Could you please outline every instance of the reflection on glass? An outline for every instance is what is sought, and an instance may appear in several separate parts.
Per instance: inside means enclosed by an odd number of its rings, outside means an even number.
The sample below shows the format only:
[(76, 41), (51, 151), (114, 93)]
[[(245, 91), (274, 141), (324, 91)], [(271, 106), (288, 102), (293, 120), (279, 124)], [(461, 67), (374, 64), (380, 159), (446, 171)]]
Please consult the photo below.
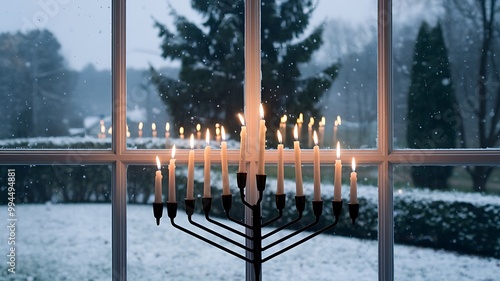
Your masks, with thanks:
[(423, 148), (427, 149), (448, 148), (498, 148), (499, 138), (500, 111), (498, 105), (499, 93), (498, 72), (495, 67), (498, 62), (496, 43), (500, 38), (493, 30), (500, 17), (500, 4), (493, 1), (482, 1), (478, 3), (466, 1), (426, 1), (425, 8), (421, 2), (410, 2), (400, 0), (394, 1), (395, 15), (393, 37), (394, 85), (394, 107), (395, 111), (394, 130), (394, 145), (399, 148)]
[[(304, 148), (312, 148), (312, 130), (318, 130), (320, 148), (333, 147), (338, 139), (346, 148), (372, 148), (376, 146), (376, 10), (374, 1), (366, 1), (366, 11), (360, 13), (357, 6), (344, 7), (342, 14), (326, 14), (322, 12), (335, 10), (334, 3), (321, 2), (317, 8), (311, 1), (299, 1), (292, 3), (263, 0), (262, 5), (261, 39), (262, 101), (266, 111), (267, 136), (268, 148), (277, 145), (276, 131), (281, 129), (285, 146), (290, 148), (293, 142), (292, 129), (297, 122), (300, 130), (300, 140)], [(243, 112), (244, 68), (244, 1), (218, 2), (208, 5), (203, 2), (160, 4), (147, 1), (128, 10), (127, 38), (130, 48), (128, 53), (129, 75), (142, 73), (144, 78), (129, 79), (128, 120), (131, 129), (132, 147), (141, 148), (143, 143), (155, 143), (158, 148), (168, 143), (168, 138), (174, 140), (181, 137), (179, 129), (184, 128), (186, 134), (197, 133), (196, 126), (213, 129), (218, 124), (225, 127), (230, 139), (238, 139), (239, 128), (238, 113)], [(162, 142), (150, 138), (149, 125), (145, 127), (142, 140), (136, 129), (140, 121), (146, 124), (171, 122), (170, 135)], [(160, 131), (158, 135), (162, 139), (164, 132)]]
[[(500, 175), (498, 167), (487, 167), (471, 166), (463, 167), (441, 166), (422, 166), (420, 170), (405, 166), (397, 166), (394, 171), (394, 206), (395, 272), (395, 280), (413, 280), (417, 279), (428, 280), (439, 279), (444, 276), (448, 279), (461, 279), (466, 277), (470, 280), (492, 280), (496, 278), (496, 273), (500, 259), (500, 243), (497, 238), (500, 230), (500, 221), (498, 215), (500, 211), (500, 191), (498, 187), (500, 182)], [(474, 182), (466, 170), (481, 169), (489, 168), (493, 171), (488, 179), (486, 186), (480, 192), (475, 189)], [(443, 175), (431, 174), (438, 169), (448, 169), (452, 172), (450, 177)], [(431, 179), (441, 177), (445, 180), (439, 185), (426, 185), (430, 183), (436, 183)], [(471, 273), (470, 266), (482, 269)]]
[[(108, 131), (110, 124), (111, 103), (110, 62), (110, 18), (109, 1), (95, 1), (82, 4), (70, 1), (18, 1), (7, 3), (0, 15), (5, 20), (0, 29), (0, 69), (1, 77), (0, 96), (2, 100), (0, 122), (0, 148), (110, 148), (109, 142), (97, 138), (109, 138)], [(101, 132), (101, 126), (105, 126), (105, 132)], [(82, 143), (92, 142), (87, 145)]]
[[(81, 280), (109, 280), (112, 274), (111, 263), (111, 175), (109, 166), (25, 166), (5, 165), (0, 167), (0, 205), (5, 212), (6, 224), (10, 226), (8, 234), (2, 230), (5, 238), (4, 243), (8, 243), (11, 257), (4, 255), (0, 280), (62, 280), (67, 278)], [(7, 269), (15, 266), (15, 275)]]

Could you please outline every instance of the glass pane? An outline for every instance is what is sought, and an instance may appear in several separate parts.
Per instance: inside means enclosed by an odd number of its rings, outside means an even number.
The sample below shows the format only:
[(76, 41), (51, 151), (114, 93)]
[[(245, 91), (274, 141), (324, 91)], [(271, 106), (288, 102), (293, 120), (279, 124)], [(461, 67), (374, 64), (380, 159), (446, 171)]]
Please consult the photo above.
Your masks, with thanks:
[(394, 4), (395, 14), (393, 34), (394, 88), (394, 145), (398, 148), (496, 148), (499, 143), (499, 98), (500, 88), (498, 70), (497, 42), (500, 38), (498, 33), (494, 31), (500, 17), (500, 4), (493, 1), (459, 1), (455, 0), (433, 1), (410, 1), (396, 0)]
[[(172, 227), (165, 210), (159, 226), (156, 226), (151, 204), (154, 200), (155, 172), (157, 168), (153, 166), (130, 166), (128, 170), (128, 205), (127, 209), (128, 241), (128, 273), (131, 279), (143, 279), (146, 275), (149, 280), (179, 279), (188, 280), (213, 279), (244, 279), (244, 262), (224, 252)], [(348, 207), (345, 203), (339, 226), (290, 251), (276, 257), (263, 265), (263, 275), (266, 279), (279, 280), (289, 280), (304, 276), (313, 276), (321, 273), (316, 280), (329, 280), (328, 275), (334, 273), (340, 276), (356, 276), (376, 280), (377, 272), (377, 194), (376, 179), (377, 169), (373, 167), (358, 167), (358, 196), (360, 211), (356, 226), (352, 226), (349, 218)], [(239, 253), (245, 253), (242, 249), (209, 234), (188, 223), (184, 208), (184, 204), (187, 169), (185, 163), (176, 163), (176, 197), (179, 204), (176, 223)], [(311, 202), (313, 198), (313, 166), (304, 166), (303, 175), (306, 204), (303, 220), (265, 239), (263, 243), (267, 245), (303, 226), (314, 221)], [(263, 229), (263, 235), (298, 217), (294, 198), (296, 191), (295, 187), (294, 166), (285, 166), (285, 181), (286, 204), (282, 218)], [(243, 238), (209, 222), (204, 218), (201, 208), (201, 198), (203, 194), (203, 165), (196, 165), (194, 172), (194, 196), (196, 204), (193, 220), (243, 244)], [(222, 184), (220, 167), (214, 166), (211, 170), (211, 194), (213, 201), (211, 206), (210, 217), (243, 233), (244, 228), (226, 220), (221, 202)], [(322, 197), (324, 201), (323, 214), (319, 223), (314, 229), (318, 229), (332, 223), (333, 167), (326, 166), (321, 168)], [(278, 215), (275, 205), (275, 194), (277, 189), (276, 174), (276, 167), (269, 166), (267, 170), (268, 176), (266, 189), (262, 203), (262, 213), (264, 221), (268, 221)], [(238, 220), (243, 219), (244, 208), (240, 200), (239, 190), (236, 186), (236, 167), (229, 166), (229, 181), (233, 197), (230, 215)], [(305, 232), (263, 252), (267, 256), (307, 236), (311, 232)], [(342, 197), (346, 203), (349, 199), (349, 183), (350, 169), (344, 167)], [(163, 177), (163, 202), (167, 202), (168, 184), (169, 180), (168, 171), (164, 165), (162, 169)], [(341, 259), (356, 260), (356, 264), (343, 264), (336, 269), (332, 269), (332, 259), (337, 259), (342, 252)], [(215, 259), (225, 270), (220, 270), (212, 265)], [(364, 265), (361, 270), (357, 267)]]
[[(500, 261), (500, 241), (498, 237), (500, 222), (498, 214), (500, 210), (500, 171), (498, 167), (480, 166), (455, 167), (449, 166), (425, 166), (419, 167), (397, 166), (394, 171), (394, 199), (395, 243), (394, 256), (395, 280), (433, 280), (445, 278), (452, 280), (495, 280), (498, 275), (498, 265)], [(476, 183), (486, 181), (486, 185), (479, 189)], [(447, 177), (447, 172), (452, 177)]]
[[(244, 1), (221, 2), (216, 1), (209, 5), (202, 1), (176, 1), (171, 3), (154, 1), (144, 1), (130, 4), (127, 14), (128, 66), (128, 99), (127, 118), (130, 135), (129, 148), (164, 148), (188, 138), (192, 134), (203, 133), (204, 140), (206, 130), (210, 129), (211, 137), (215, 138), (217, 125), (224, 126), (229, 139), (239, 136), (240, 124), (237, 117), (237, 113), (243, 112), (243, 77), (244, 63), (243, 40), (243, 15)], [(185, 142), (177, 147), (189, 147), (189, 143)], [(196, 5), (196, 9), (190, 5)]]
[(64, 280), (68, 279), (83, 280), (110, 280), (112, 274), (111, 263), (111, 193), (110, 189), (111, 175), (109, 166), (25, 166), (5, 165), (0, 167), (0, 202), (8, 231), (2, 230), (3, 251), (8, 251), (2, 258), (2, 269), (0, 273), (0, 280)]
[[(110, 0), (79, 3), (71, 1), (18, 1), (6, 3), (0, 14), (3, 21), (0, 27), (0, 67), (1, 77), (0, 95), (2, 99), (0, 122), (0, 148), (111, 148), (108, 133), (111, 120), (110, 32)], [(101, 126), (105, 128), (103, 138), (108, 137), (108, 141), (101, 139)]]
[[(281, 16), (272, 16), (274, 7), (263, 5), (262, 14), (262, 98), (268, 113), (268, 147), (275, 147), (276, 139), (276, 130), (280, 129), (286, 140), (285, 145), (292, 148), (294, 126), (298, 124), (298, 135), (302, 148), (313, 148), (312, 135), (315, 129), (318, 134), (320, 147), (335, 148), (338, 140), (344, 148), (375, 148), (377, 131), (376, 93), (377, 89), (377, 1), (365, 0), (340, 5), (334, 1), (295, 1), (294, 3), (311, 3), (298, 8), (286, 1), (280, 1)], [(296, 13), (295, 10), (301, 11), (305, 13)], [(266, 3), (275, 1), (262, 1)]]

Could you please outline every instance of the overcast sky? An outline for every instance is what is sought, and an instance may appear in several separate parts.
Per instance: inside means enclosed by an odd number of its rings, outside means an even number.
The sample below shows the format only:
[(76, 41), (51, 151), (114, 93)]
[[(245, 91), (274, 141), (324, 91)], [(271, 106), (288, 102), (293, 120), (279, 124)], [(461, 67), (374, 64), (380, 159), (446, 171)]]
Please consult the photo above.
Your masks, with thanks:
[[(70, 67), (78, 70), (90, 63), (99, 69), (110, 69), (111, 53), (110, 49), (111, 39), (111, 17), (110, 0), (81, 1), (77, 0), (19, 0), (17, 1), (8, 1), (0, 13), (0, 32), (23, 31), (36, 28), (46, 28), (54, 33), (62, 46), (62, 52), (68, 62)], [(167, 0), (128, 0), (127, 5), (127, 66), (138, 68), (146, 68), (150, 63), (157, 67), (170, 64), (161, 59), (159, 46), (160, 42), (157, 36), (157, 30), (153, 28), (153, 17), (167, 24), (171, 24), (171, 19), (168, 13)], [(314, 25), (328, 18), (343, 19), (357, 23), (376, 20), (376, 0), (357, 0), (353, 1), (337, 0), (320, 0), (312, 21)], [(170, 0), (172, 6), (176, 8), (179, 13), (199, 21), (199, 16), (190, 9), (190, 0)]]

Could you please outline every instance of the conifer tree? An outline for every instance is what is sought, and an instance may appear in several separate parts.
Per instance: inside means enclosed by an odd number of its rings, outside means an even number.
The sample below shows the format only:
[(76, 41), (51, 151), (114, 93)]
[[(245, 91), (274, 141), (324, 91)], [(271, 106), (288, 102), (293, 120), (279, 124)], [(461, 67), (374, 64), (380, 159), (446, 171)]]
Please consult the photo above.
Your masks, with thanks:
[[(156, 26), (163, 41), (161, 46), (163, 58), (181, 62), (181, 66), (178, 78), (166, 77), (151, 67), (152, 81), (162, 98), (168, 106), (170, 114), (178, 125), (194, 127), (196, 123), (211, 125), (223, 121), (227, 131), (235, 133), (239, 131), (239, 123), (236, 114), (243, 111), (244, 69), (244, 1), (192, 0), (192, 7), (204, 17), (203, 27), (198, 26), (184, 17), (173, 12), (176, 32), (171, 31), (163, 24), (157, 21)], [(293, 118), (301, 112), (308, 116), (318, 116), (319, 109), (317, 104), (322, 96), (330, 87), (337, 74), (339, 65), (335, 63), (309, 77), (302, 77), (300, 66), (310, 61), (313, 54), (319, 49), (323, 42), (322, 37), (323, 27), (317, 26), (309, 34), (305, 34), (314, 6), (312, 0), (292, 0), (288, 1), (262, 0), (261, 13), (261, 41), (262, 101), (266, 107), (268, 125), (278, 127), (279, 115), (288, 114)]]
[[(425, 21), (420, 28), (415, 46), (413, 64), (411, 75), (411, 81), (409, 89), (407, 121), (407, 140), (409, 148), (424, 149), (455, 148), (457, 135), (456, 120), (458, 112), (451, 78), (448, 52), (444, 41), (441, 27), (439, 23), (432, 29)], [(431, 166), (412, 166), (411, 171), (412, 178), (416, 186), (442, 189), (447, 188), (447, 180), (451, 175), (453, 167)]]

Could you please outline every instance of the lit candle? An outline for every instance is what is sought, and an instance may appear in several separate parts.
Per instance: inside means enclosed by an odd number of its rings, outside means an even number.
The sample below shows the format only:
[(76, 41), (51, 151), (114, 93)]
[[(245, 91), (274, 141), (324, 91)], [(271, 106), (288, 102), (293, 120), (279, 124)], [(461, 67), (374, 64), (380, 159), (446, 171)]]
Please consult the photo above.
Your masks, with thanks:
[(102, 125), (100, 127), (101, 135), (100, 133), (99, 138), (105, 138), (105, 127), (106, 126)]
[(138, 125), (138, 130), (139, 128), (138, 135), (140, 137), (142, 137), (143, 131), (142, 133), (143, 126), (143, 122), (140, 122)]
[(350, 175), (350, 203), (352, 204), (356, 204), (358, 203), (357, 198), (357, 174), (355, 171), (356, 166), (354, 156), (352, 159), (352, 171)]
[(153, 121), (152, 126), (152, 134), (153, 138), (156, 138), (157, 136), (156, 125)]
[(221, 139), (221, 137), (220, 124), (218, 123), (216, 123), (215, 126), (216, 142), (219, 143)]
[(314, 118), (312, 117), (311, 116), (308, 124), (308, 147), (311, 147), (313, 143), (312, 136), (313, 135), (312, 128), (314, 124)]
[(179, 129), (180, 139), (184, 139), (184, 127), (180, 127)]
[(239, 167), (238, 172), (242, 173), (246, 172), (246, 146), (247, 136), (245, 122), (243, 116), (239, 113), (238, 116), (242, 125), (241, 127), (240, 138), (240, 156)]
[(170, 129), (170, 123), (168, 122), (166, 122), (165, 129), (166, 147), (167, 146), (169, 145)]
[(335, 162), (335, 169), (334, 188), (334, 201), (341, 201), (341, 178), (342, 166), (340, 158), (340, 146), (338, 141), (336, 151), (337, 160)]
[(197, 137), (197, 148), (200, 148), (201, 131), (201, 125), (199, 124), (196, 125)]
[(207, 198), (212, 196), (211, 195), (210, 176), (211, 165), (210, 150), (209, 142), (210, 138), (209, 129), (207, 129), (206, 134), (206, 146), (204, 152), (204, 193), (203, 197)]
[(227, 145), (224, 127), (222, 125), (221, 130), (222, 141), (221, 144), (221, 161), (222, 175), (222, 179), (223, 195), (229, 195), (230, 193), (229, 183), (228, 174), (227, 152)]
[(278, 152), (277, 150), (278, 156), (277, 179), (277, 190), (276, 194), (278, 195), (280, 194), (284, 194), (284, 165), (283, 152), (284, 146), (282, 143), (282, 136), (280, 132), (281, 131), (277, 131), (277, 135), (279, 143), (278, 146)]
[(165, 136), (167, 139), (170, 135), (170, 126), (169, 122), (166, 122), (165, 128), (166, 134), (165, 132)]
[(161, 164), (158, 156), (156, 156), (156, 161), (158, 170), (156, 171), (155, 178), (155, 203), (161, 203), (162, 201), (162, 179)]
[(319, 139), (318, 143), (324, 146), (324, 132), (326, 124), (326, 118), (324, 117), (322, 117), (320, 122), (319, 129)]
[(126, 134), (127, 138), (130, 137), (131, 134), (130, 133), (128, 123), (126, 126)]
[(320, 159), (318, 143), (318, 137), (316, 132), (315, 130), (313, 136), (314, 142), (315, 144), (313, 149), (314, 161), (314, 195), (313, 200), (316, 201), (321, 201), (321, 197), (320, 176)]
[(296, 196), (303, 196), (302, 172), (301, 163), (301, 158), (300, 145), (298, 139), (298, 128), (297, 123), (294, 128), (294, 139), (295, 137), (294, 145), (295, 165), (296, 186)]
[(176, 202), (176, 195), (175, 176), (175, 145), (173, 145), (172, 150), (172, 157), (169, 164), (168, 168), (169, 172), (169, 195), (168, 200), (171, 204)]
[(265, 137), (266, 133), (266, 129), (264, 117), (264, 113), (262, 103), (260, 106), (260, 113), (261, 117), (259, 129), (259, 148), (258, 163), (258, 167), (257, 174), (260, 175), (264, 175), (265, 173), (264, 169), (265, 163), (265, 157), (264, 159), (265, 151), (265, 145), (266, 139)]
[(193, 199), (194, 197), (194, 135), (192, 134), (190, 138), (190, 144), (191, 148), (189, 152), (188, 159), (188, 178), (186, 195), (187, 199)]

